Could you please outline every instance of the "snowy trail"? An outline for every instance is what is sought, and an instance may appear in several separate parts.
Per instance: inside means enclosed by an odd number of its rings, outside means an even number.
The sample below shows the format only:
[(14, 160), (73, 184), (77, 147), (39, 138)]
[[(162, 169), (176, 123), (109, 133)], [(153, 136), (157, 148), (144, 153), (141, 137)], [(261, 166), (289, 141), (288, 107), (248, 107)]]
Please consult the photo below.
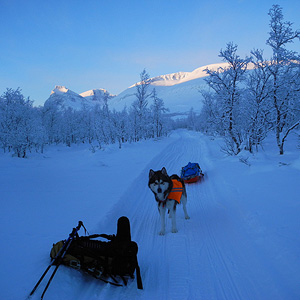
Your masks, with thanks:
[[(189, 161), (201, 161), (202, 170), (208, 170), (212, 163), (208, 153), (207, 144), (193, 135), (189, 136), (186, 132), (173, 143), (151, 160), (145, 170), (134, 181), (132, 185), (114, 208), (105, 223), (113, 224), (116, 219), (123, 214), (131, 219), (133, 239), (139, 243), (139, 257), (145, 289), (144, 295), (135, 294), (137, 298), (146, 296), (147, 299), (249, 299), (236, 279), (241, 277), (233, 268), (234, 260), (232, 247), (242, 244), (243, 240), (235, 241), (231, 247), (220, 244), (220, 238), (225, 224), (223, 224), (225, 208), (220, 204), (222, 199), (216, 190), (216, 184), (207, 179), (202, 183), (187, 186), (188, 198), (188, 210), (192, 220), (185, 221), (181, 205), (177, 210), (177, 220), (179, 232), (175, 234), (170, 233), (170, 220), (167, 219), (167, 234), (161, 238), (158, 234), (160, 224), (156, 205), (151, 192), (147, 188), (148, 172), (151, 167), (155, 170), (165, 166), (170, 174), (179, 172), (179, 168)], [(122, 299), (132, 299), (134, 291), (130, 288), (122, 292)], [(105, 289), (101, 294), (101, 298), (111, 299), (111, 289)]]
[[(199, 139), (199, 136), (183, 132), (175, 142), (170, 145), (149, 162), (146, 168), (134, 181), (131, 186), (114, 209), (106, 222), (111, 223), (121, 215), (126, 215), (131, 219), (133, 239), (139, 243), (139, 258), (145, 291), (141, 292), (135, 290), (135, 283), (115, 296), (119, 299), (210, 299), (223, 300), (248, 299), (285, 299), (286, 294), (280, 290), (280, 282), (272, 275), (273, 271), (269, 264), (265, 262), (265, 256), (261, 256), (257, 244), (253, 239), (244, 216), (234, 199), (241, 198), (239, 191), (227, 177), (227, 173), (215, 168), (215, 164), (210, 152), (208, 139)], [(152, 194), (147, 187), (148, 173), (150, 168), (156, 170), (165, 166), (170, 174), (179, 173), (180, 166), (185, 165), (189, 161), (199, 161), (203, 170), (207, 173), (204, 182), (187, 186), (188, 200), (188, 211), (191, 219), (185, 221), (181, 205), (177, 210), (177, 224), (179, 232), (175, 235), (170, 232), (170, 221), (167, 217), (167, 231), (165, 236), (158, 236), (160, 223), (156, 205)], [(102, 299), (111, 299), (111, 289), (106, 289), (100, 293)]]
[[(54, 196), (60, 196), (56, 201), (73, 209), (66, 215), (62, 209), (55, 215), (48, 213), (48, 204), (41, 210), (41, 215), (57, 221), (67, 217), (63, 225), (67, 226), (80, 216), (85, 216), (90, 224), (94, 224), (94, 228), (88, 227), (91, 233), (115, 233), (117, 219), (124, 214), (131, 222), (132, 240), (137, 241), (139, 248), (138, 258), (144, 287), (142, 291), (137, 289), (135, 280), (126, 287), (117, 287), (102, 283), (91, 277), (63, 266), (59, 270), (45, 297), (45, 300), (147, 299), (173, 300), (180, 299), (199, 300), (300, 300), (299, 282), (300, 276), (299, 252), (300, 248), (299, 229), (299, 187), (300, 173), (298, 169), (298, 157), (294, 168), (285, 169), (271, 163), (262, 167), (257, 163), (250, 168), (236, 159), (227, 159), (220, 153), (218, 143), (198, 133), (178, 130), (167, 142), (163, 141), (148, 159), (143, 156), (156, 146), (155, 142), (146, 150), (147, 145), (140, 147), (141, 151), (138, 155), (130, 149), (124, 149), (116, 154), (108, 153), (111, 157), (103, 167), (102, 160), (106, 156), (89, 156), (79, 161), (79, 167), (67, 161), (75, 169), (70, 178), (77, 178), (84, 166), (83, 178), (93, 171), (93, 176), (76, 187), (80, 191), (91, 192), (89, 201), (84, 206), (82, 200), (74, 200), (76, 191), (67, 198), (66, 194), (72, 189), (67, 189), (60, 195), (55, 188), (53, 194), (49, 188), (45, 193), (49, 193), (48, 202)], [(165, 166), (169, 174), (179, 173), (181, 167), (190, 161), (199, 162), (205, 174), (203, 182), (187, 185), (188, 202), (187, 209), (191, 219), (185, 220), (182, 206), (178, 205), (176, 214), (178, 233), (171, 233), (171, 221), (166, 217), (166, 236), (159, 236), (160, 224), (157, 205), (151, 192), (147, 187), (149, 169), (157, 170)], [(43, 223), (41, 229), (33, 232), (29, 227), (23, 240), (27, 267), (20, 270), (18, 264), (23, 261), (18, 255), (19, 251), (15, 247), (16, 267), (10, 272), (6, 262), (6, 273), (12, 278), (17, 270), (18, 278), (25, 278), (13, 294), (11, 290), (12, 284), (0, 291), (5, 299), (13, 300), (18, 299), (14, 295), (28, 294), (29, 290), (48, 263), (49, 240), (55, 240), (63, 230), (57, 224), (52, 235), (44, 235), (48, 221)], [(98, 179), (102, 173), (107, 174), (109, 166), (113, 170), (115, 165), (121, 165), (120, 176), (128, 176), (117, 191), (116, 182), (108, 183), (116, 175), (112, 170), (103, 187), (99, 186)], [(1, 233), (4, 239), (12, 241), (14, 246), (19, 237), (15, 234), (23, 220), (13, 226), (7, 234), (3, 229)], [(13, 220), (17, 220), (20, 214), (13, 203), (4, 208)], [(36, 198), (30, 194), (27, 198), (28, 214), (36, 207)], [(124, 152), (139, 165), (130, 170), (130, 160), (124, 163)], [(102, 197), (107, 201), (112, 200), (110, 208), (108, 203), (104, 206), (99, 200), (99, 190), (103, 191)], [(44, 283), (31, 300), (39, 299)], [(39, 247), (31, 248), (30, 240)], [(3, 258), (9, 250), (1, 250)], [(80, 204), (77, 208), (72, 206), (73, 202)], [(32, 220), (39, 222), (34, 213)], [(45, 177), (48, 173), (49, 168), (45, 168)], [(49, 176), (49, 186), (54, 185), (51, 181)], [(289, 190), (289, 198), (284, 198)], [(105, 216), (101, 221), (98, 216)]]

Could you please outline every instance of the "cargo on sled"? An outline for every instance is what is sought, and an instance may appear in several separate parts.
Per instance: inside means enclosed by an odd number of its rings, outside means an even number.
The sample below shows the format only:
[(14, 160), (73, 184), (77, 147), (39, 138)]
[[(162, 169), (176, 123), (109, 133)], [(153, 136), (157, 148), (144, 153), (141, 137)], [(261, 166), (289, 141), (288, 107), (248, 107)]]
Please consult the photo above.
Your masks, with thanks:
[(181, 172), (181, 176), (180, 176), (184, 181), (186, 183), (193, 183), (201, 180), (204, 176), (204, 174), (201, 169), (198, 163), (193, 163), (189, 162), (186, 166), (182, 167)]
[[(118, 286), (122, 286), (127, 285), (128, 280), (133, 279), (136, 272), (137, 288), (143, 289), (139, 266), (137, 259), (138, 245), (133, 241), (131, 241), (130, 224), (128, 218), (124, 216), (118, 219), (117, 230), (117, 235), (98, 234), (81, 236), (78, 235), (78, 232), (82, 226), (86, 230), (82, 222), (79, 221), (78, 226), (70, 233), (68, 238), (53, 244), (50, 254), (51, 262), (31, 292), (30, 296), (34, 293), (52, 266), (54, 268), (52, 273), (42, 294), (41, 298), (42, 300), (59, 266), (64, 265), (84, 272), (102, 281)], [(103, 238), (108, 241), (97, 240), (97, 238)]]

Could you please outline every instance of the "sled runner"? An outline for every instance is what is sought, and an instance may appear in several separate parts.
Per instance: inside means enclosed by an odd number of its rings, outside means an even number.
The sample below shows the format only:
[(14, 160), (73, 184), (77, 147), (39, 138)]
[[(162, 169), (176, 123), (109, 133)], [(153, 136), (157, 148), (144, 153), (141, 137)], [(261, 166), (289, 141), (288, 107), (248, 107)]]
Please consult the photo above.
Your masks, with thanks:
[[(78, 232), (83, 223), (80, 221), (77, 227), (75, 227), (67, 240), (63, 240), (53, 244), (50, 254), (52, 261), (30, 294), (31, 297), (51, 267), (56, 266), (42, 294), (41, 299), (43, 299), (44, 295), (50, 284), (58, 268), (61, 264), (83, 271), (104, 282), (119, 286), (127, 285), (128, 280), (134, 278), (134, 272), (136, 272), (137, 288), (143, 289), (137, 258), (138, 246), (134, 241), (131, 241), (130, 224), (127, 217), (118, 218), (117, 235), (98, 234), (83, 236), (79, 236)], [(103, 238), (108, 241), (101, 241), (96, 239)]]
[(204, 175), (198, 163), (193, 163), (189, 162), (186, 166), (182, 167), (181, 172), (181, 178), (183, 179), (185, 183), (192, 183), (196, 182), (204, 177)]

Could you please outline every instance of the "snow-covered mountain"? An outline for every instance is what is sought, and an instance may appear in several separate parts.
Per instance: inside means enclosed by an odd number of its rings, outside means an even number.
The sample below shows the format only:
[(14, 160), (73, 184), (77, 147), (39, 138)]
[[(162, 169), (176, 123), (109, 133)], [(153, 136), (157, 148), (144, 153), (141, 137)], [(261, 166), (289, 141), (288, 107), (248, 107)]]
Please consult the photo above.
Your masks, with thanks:
[(49, 98), (45, 101), (45, 106), (48, 106), (51, 102), (51, 104), (55, 104), (57, 106), (61, 109), (65, 109), (69, 108), (76, 109), (79, 107), (80, 103), (84, 103), (84, 98), (76, 93), (70, 90), (64, 86), (55, 86), (55, 87), (52, 91)]
[[(207, 77), (207, 75), (205, 71), (205, 69), (209, 68), (211, 70), (216, 70), (219, 68), (224, 68), (228, 66), (228, 64), (226, 63), (221, 63), (217, 64), (213, 64), (205, 66), (198, 68), (191, 72), (180, 72), (163, 75), (158, 76), (151, 79), (152, 81), (152, 85), (157, 86), (171, 86), (183, 83), (189, 81), (205, 77)], [(134, 85), (130, 87), (134, 87), (136, 85)]]
[[(203, 98), (200, 91), (209, 89), (204, 79), (208, 76), (204, 70), (208, 68), (212, 70), (216, 70), (219, 68), (225, 68), (229, 65), (226, 63), (220, 63), (218, 64), (212, 64), (198, 68), (191, 72), (180, 72), (163, 75), (151, 78), (152, 82), (149, 88), (149, 93), (154, 87), (158, 97), (164, 100), (165, 107), (169, 109), (169, 113), (173, 115), (186, 115), (192, 107), (196, 113), (201, 111)], [(110, 101), (110, 106), (117, 110), (123, 109), (125, 104), (128, 108), (136, 99), (135, 94), (135, 84), (134, 84)], [(149, 102), (151, 104), (150, 99)]]
[[(165, 107), (169, 109), (170, 114), (175, 115), (186, 115), (192, 107), (196, 113), (201, 111), (203, 98), (199, 91), (209, 89), (204, 79), (208, 76), (204, 70), (207, 68), (215, 70), (219, 68), (224, 68), (228, 66), (227, 62), (218, 64), (212, 64), (198, 68), (191, 72), (180, 72), (153, 77), (152, 82), (149, 88), (149, 92), (155, 87), (158, 97), (164, 100)], [(111, 100), (110, 105), (113, 109), (119, 110), (123, 109), (125, 105), (128, 107), (136, 100), (135, 93), (135, 84), (134, 84)], [(151, 104), (150, 99), (149, 102)]]
[[(164, 100), (165, 106), (172, 115), (177, 115), (187, 114), (192, 107), (196, 113), (202, 109), (202, 101), (203, 99), (200, 91), (208, 88), (204, 78), (208, 76), (204, 70), (207, 68), (216, 70), (221, 67), (225, 68), (228, 63), (221, 63), (217, 64), (212, 64), (198, 68), (191, 72), (180, 72), (153, 77), (152, 82), (149, 88), (149, 93), (155, 88), (158, 97)], [(70, 90), (63, 86), (56, 86), (48, 99), (45, 103), (46, 105), (52, 102), (55, 103), (63, 109), (69, 107), (78, 110), (82, 109), (83, 105), (93, 106), (97, 103), (102, 104), (104, 96), (107, 91), (103, 89), (95, 89), (78, 94)], [(111, 109), (122, 110), (125, 106), (130, 107), (131, 105), (136, 99), (135, 95), (136, 91), (135, 84), (134, 84), (116, 96), (109, 94), (110, 96), (109, 105)], [(149, 105), (151, 105), (151, 99), (149, 99)]]
[(97, 102), (102, 102), (105, 97), (108, 96), (109, 96), (109, 98), (115, 97), (115, 95), (110, 94), (107, 90), (103, 89), (93, 89), (88, 91), (87, 91), (80, 94), (80, 96), (84, 97), (87, 100)]
[(49, 98), (45, 101), (45, 106), (52, 104), (57, 105), (61, 110), (70, 108), (76, 110), (81, 110), (84, 106), (91, 107), (97, 104), (102, 105), (106, 94), (111, 98), (115, 97), (115, 95), (109, 94), (106, 90), (102, 89), (96, 89), (90, 90), (80, 94), (74, 92), (64, 86), (55, 86), (51, 93)]

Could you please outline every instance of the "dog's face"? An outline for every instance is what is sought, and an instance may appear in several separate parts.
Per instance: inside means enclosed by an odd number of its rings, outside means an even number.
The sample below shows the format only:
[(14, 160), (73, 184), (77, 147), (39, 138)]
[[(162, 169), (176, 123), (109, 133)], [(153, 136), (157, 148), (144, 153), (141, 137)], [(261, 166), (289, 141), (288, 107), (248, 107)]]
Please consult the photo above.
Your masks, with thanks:
[(149, 175), (149, 181), (148, 185), (152, 192), (154, 193), (157, 200), (164, 201), (172, 188), (172, 182), (170, 178), (167, 173), (166, 169), (163, 166), (162, 170), (156, 171), (150, 170)]

